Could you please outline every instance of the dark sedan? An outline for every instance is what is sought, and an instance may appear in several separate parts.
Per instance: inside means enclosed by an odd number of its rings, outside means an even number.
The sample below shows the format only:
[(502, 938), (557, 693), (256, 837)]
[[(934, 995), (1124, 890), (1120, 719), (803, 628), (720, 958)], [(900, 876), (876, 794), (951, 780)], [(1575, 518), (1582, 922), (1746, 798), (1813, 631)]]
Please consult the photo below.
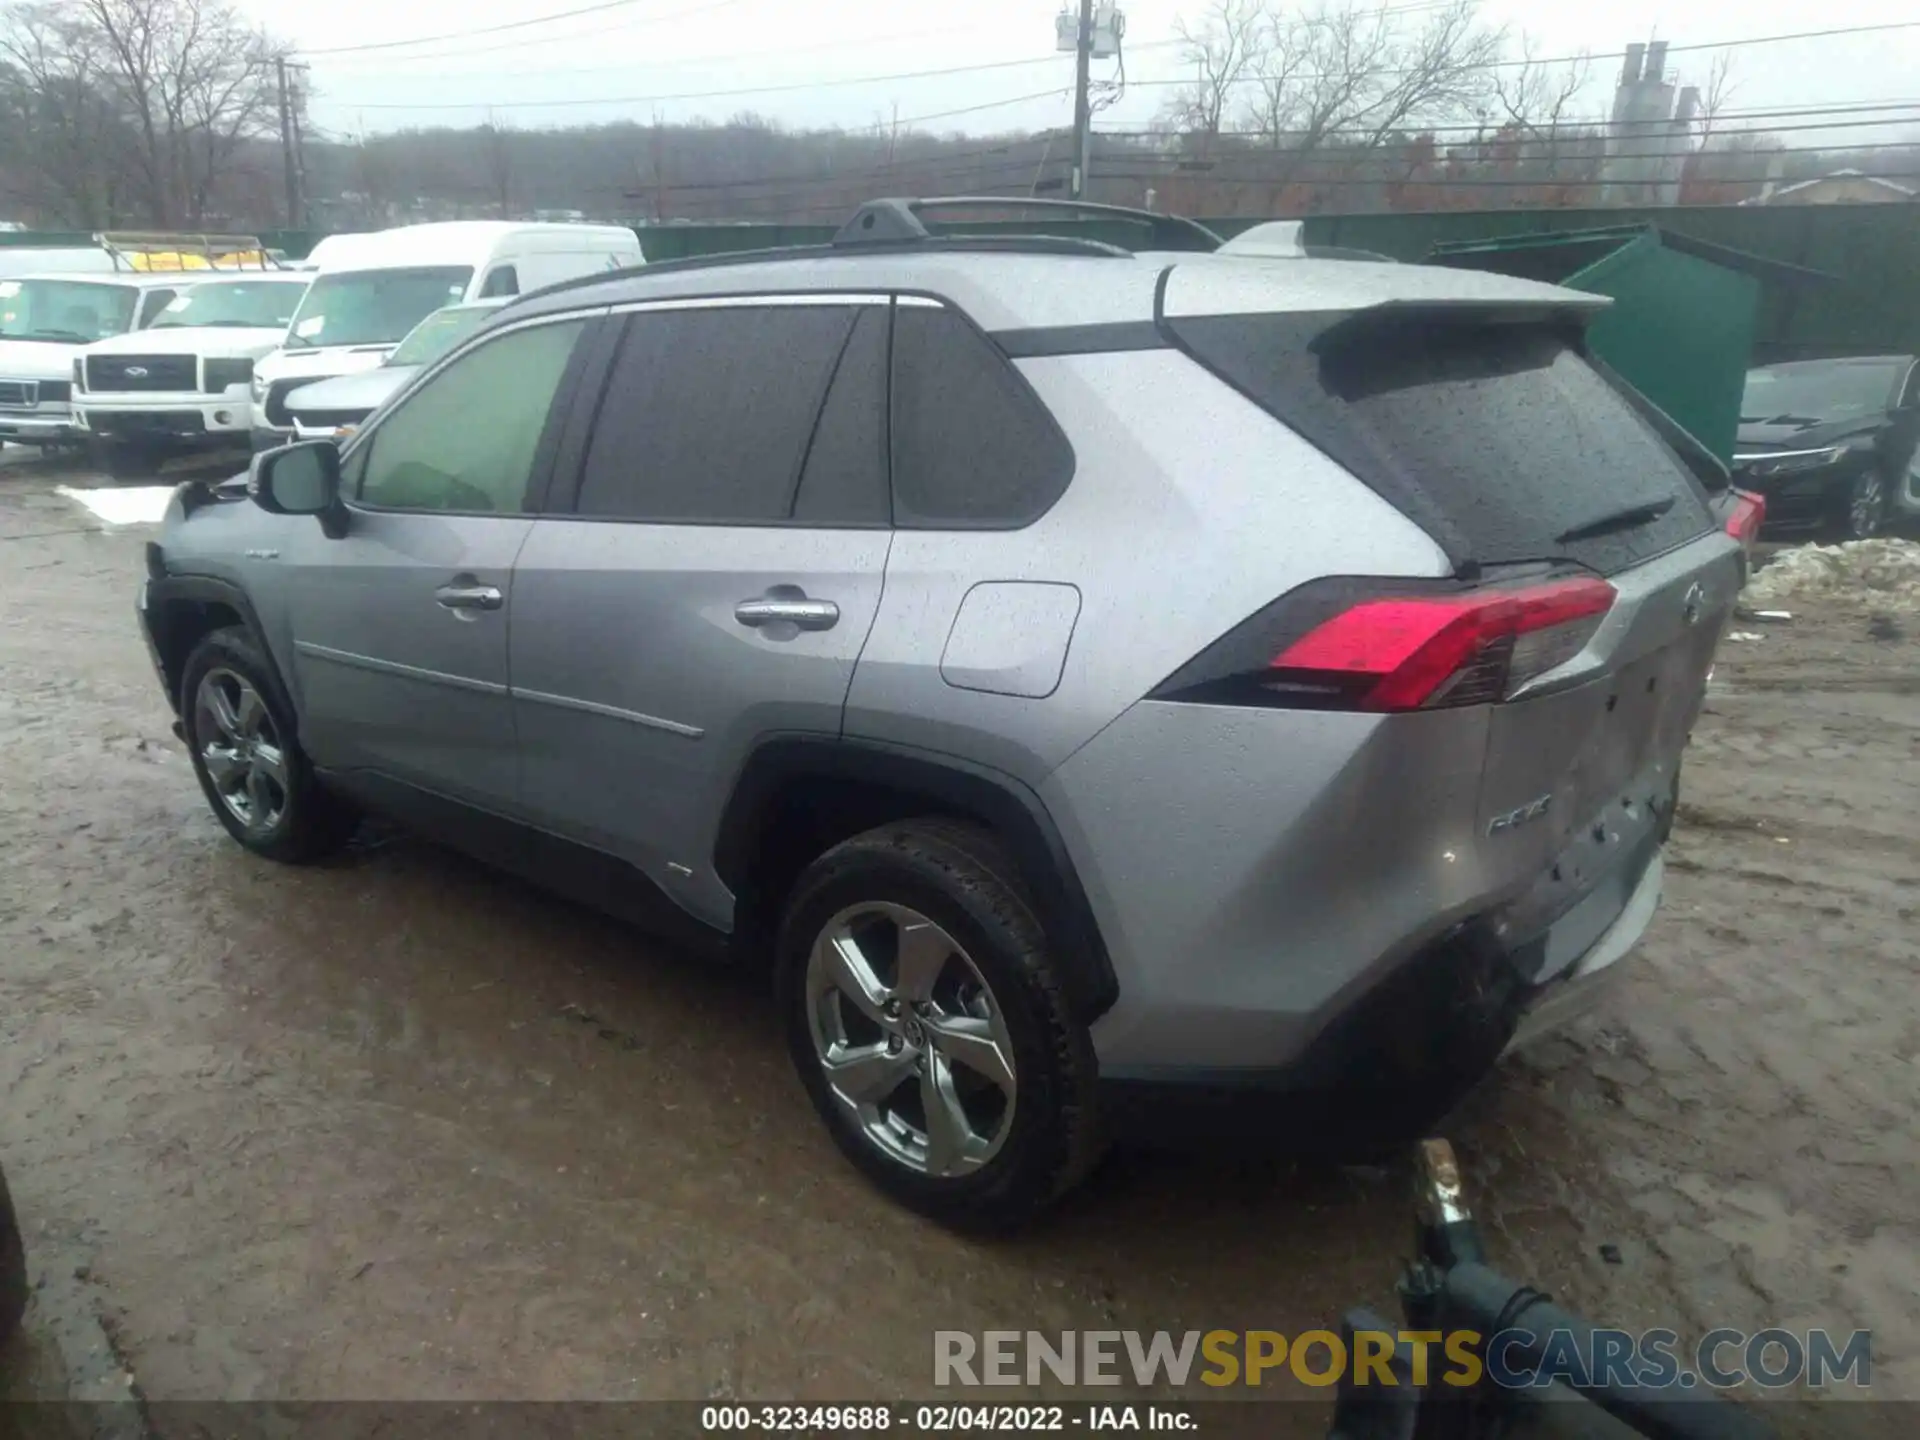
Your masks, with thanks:
[(1734, 471), (1735, 485), (1765, 497), (1767, 533), (1820, 532), (1839, 539), (1863, 539), (1877, 533), (1902, 504), (1907, 473), (1920, 441), (1920, 363), (1910, 354), (1793, 362), (1756, 368), (1747, 375)]

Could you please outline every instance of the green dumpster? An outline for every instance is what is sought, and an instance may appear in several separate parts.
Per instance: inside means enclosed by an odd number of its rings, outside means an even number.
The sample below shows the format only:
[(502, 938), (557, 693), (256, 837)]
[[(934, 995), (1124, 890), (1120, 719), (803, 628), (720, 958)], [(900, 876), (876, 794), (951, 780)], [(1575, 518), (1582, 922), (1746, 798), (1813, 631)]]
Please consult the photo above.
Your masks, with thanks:
[(1594, 353), (1721, 460), (1732, 461), (1745, 375), (1751, 364), (1763, 287), (1798, 285), (1829, 278), (1817, 272), (1702, 241), (1649, 223), (1579, 231), (1535, 234), (1438, 244), (1430, 250), (1426, 263), (1494, 272), (1612, 297), (1614, 304), (1592, 321), (1587, 334)]

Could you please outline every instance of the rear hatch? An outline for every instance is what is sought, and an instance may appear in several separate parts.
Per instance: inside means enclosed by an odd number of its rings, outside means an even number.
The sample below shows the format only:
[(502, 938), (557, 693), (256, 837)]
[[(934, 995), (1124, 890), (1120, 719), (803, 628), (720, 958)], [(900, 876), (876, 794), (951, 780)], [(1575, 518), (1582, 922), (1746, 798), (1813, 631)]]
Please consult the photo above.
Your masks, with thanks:
[(1307, 439), (1432, 536), (1452, 567), (1448, 577), (1331, 576), (1278, 599), (1168, 681), (1162, 697), (1397, 714), (1442, 708), (1487, 707), (1473, 843), (1480, 869), (1502, 880), (1502, 921), (1516, 943), (1538, 940), (1531, 978), (1546, 979), (1570, 965), (1617, 915), (1670, 825), (1680, 758), (1701, 703), (1714, 649), (1740, 583), (1740, 546), (1716, 523), (1705, 487), (1625, 392), (1584, 357), (1582, 323), (1605, 302), (1526, 281), (1403, 266), (1301, 262), (1285, 267), (1173, 266), (1163, 282), (1159, 326), (1192, 359)]

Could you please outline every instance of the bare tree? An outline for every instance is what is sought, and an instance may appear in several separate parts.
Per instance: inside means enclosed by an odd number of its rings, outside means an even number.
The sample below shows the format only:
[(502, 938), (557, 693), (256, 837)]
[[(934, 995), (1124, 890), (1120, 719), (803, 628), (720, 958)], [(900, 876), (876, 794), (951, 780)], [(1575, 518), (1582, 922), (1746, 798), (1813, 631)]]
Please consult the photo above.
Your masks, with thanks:
[(1293, 156), (1292, 170), (1322, 150), (1336, 147), (1352, 160), (1422, 127), (1474, 113), (1483, 107), (1489, 88), (1490, 65), (1500, 57), (1504, 35), (1480, 23), (1477, 0), (1454, 0), (1410, 24), (1403, 9), (1388, 5), (1330, 4), (1303, 14), (1272, 14), (1261, 54), (1261, 99), (1248, 117), (1272, 146)]
[[(1583, 120), (1574, 113), (1576, 101), (1586, 85), (1591, 65), (1585, 52), (1571, 62), (1544, 62), (1536, 60), (1532, 40), (1522, 39), (1520, 65), (1509, 75), (1495, 69), (1489, 72), (1489, 94), (1501, 114), (1501, 131), (1517, 138), (1519, 156), (1546, 184), (1562, 181), (1562, 165), (1572, 160), (1582, 172), (1592, 170), (1598, 159), (1599, 134), (1591, 118)], [(1575, 177), (1583, 181), (1593, 177), (1581, 172)]]
[(5, 50), (25, 72), (52, 132), (80, 145), (98, 147), (79, 173), (90, 176), (101, 167), (125, 178), (148, 222), (164, 227), (206, 219), (219, 178), (248, 140), (270, 130), (273, 111), (272, 50), (264, 35), (248, 26), (223, 0), (66, 0), (60, 4), (17, 6), (5, 14)]
[(126, 126), (111, 90), (109, 58), (97, 32), (61, 4), (28, 4), (10, 7), (0, 19), (0, 58), (6, 64), (8, 111), (3, 125), (11, 171), (21, 179), (24, 195), (39, 204), (51, 219), (90, 230), (115, 223), (124, 185), (120, 161), (125, 152)]
[(1196, 70), (1192, 85), (1177, 92), (1166, 108), (1164, 119), (1178, 130), (1203, 137), (1203, 144), (1219, 135), (1239, 85), (1253, 73), (1261, 61), (1263, 37), (1270, 26), (1259, 0), (1215, 0), (1197, 27), (1182, 19), (1175, 27), (1182, 46), (1182, 58)]

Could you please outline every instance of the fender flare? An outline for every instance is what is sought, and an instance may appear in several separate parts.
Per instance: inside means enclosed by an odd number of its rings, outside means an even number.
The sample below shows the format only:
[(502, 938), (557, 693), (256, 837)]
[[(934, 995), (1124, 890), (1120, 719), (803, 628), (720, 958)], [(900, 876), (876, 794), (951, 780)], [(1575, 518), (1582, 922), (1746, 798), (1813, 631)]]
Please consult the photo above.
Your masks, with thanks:
[(762, 742), (744, 763), (720, 820), (714, 850), (714, 870), (735, 894), (742, 893), (764, 822), (784, 787), (797, 780), (842, 779), (926, 796), (945, 808), (989, 823), (1019, 866), (1061, 968), (1061, 978), (1075, 1018), (1089, 1024), (1110, 1009), (1118, 996), (1118, 984), (1094, 914), (1066, 845), (1040, 797), (1021, 781), (1002, 772), (952, 757), (878, 742), (814, 736), (772, 736)]
[[(178, 613), (174, 607), (214, 603), (232, 608), (258, 645), (266, 667), (265, 679), (274, 693), (272, 698), (292, 720), (297, 737), (300, 716), (251, 600), (239, 585), (216, 577), (168, 574), (149, 577), (146, 593), (146, 619), (167, 686), (169, 701), (178, 714), (181, 705), (180, 684), (190, 646), (182, 647), (171, 637), (169, 615)], [(169, 654), (176, 656), (177, 669), (169, 669)]]

